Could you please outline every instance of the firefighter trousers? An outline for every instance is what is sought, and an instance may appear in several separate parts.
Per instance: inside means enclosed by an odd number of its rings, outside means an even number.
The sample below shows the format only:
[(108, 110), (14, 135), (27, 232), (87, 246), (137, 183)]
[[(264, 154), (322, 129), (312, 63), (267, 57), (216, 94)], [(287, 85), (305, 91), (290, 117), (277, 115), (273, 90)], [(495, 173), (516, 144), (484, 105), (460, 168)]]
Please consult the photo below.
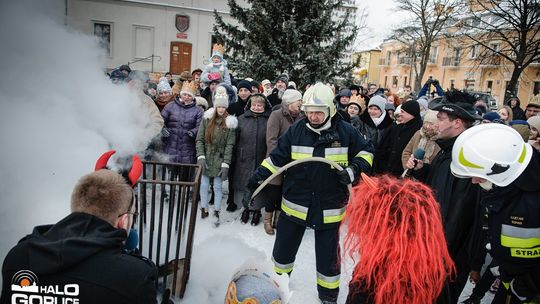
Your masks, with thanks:
[[(338, 227), (325, 230), (315, 230), (315, 245), (317, 276), (317, 288), (320, 300), (328, 301), (337, 301), (339, 291), (340, 275), (340, 265), (338, 264), (339, 248), (339, 236)], [(306, 227), (291, 220), (289, 215), (287, 215), (282, 212), (277, 227), (277, 232), (272, 255), (275, 271), (279, 274), (290, 274), (293, 269), (296, 255), (302, 240)]]

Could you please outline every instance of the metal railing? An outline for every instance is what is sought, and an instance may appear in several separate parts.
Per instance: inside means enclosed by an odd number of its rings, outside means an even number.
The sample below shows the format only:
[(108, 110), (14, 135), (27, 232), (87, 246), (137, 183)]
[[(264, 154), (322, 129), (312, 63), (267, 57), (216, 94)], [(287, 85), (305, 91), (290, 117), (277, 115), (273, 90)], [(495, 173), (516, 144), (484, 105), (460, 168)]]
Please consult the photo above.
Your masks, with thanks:
[(460, 59), (455, 57), (444, 57), (443, 60), (442, 66), (459, 66), (460, 62)]
[(148, 161), (143, 161), (144, 170), (141, 178), (138, 182), (138, 200), (139, 219), (135, 226), (139, 231), (139, 249), (141, 254), (151, 260), (158, 266), (159, 276), (156, 283), (159, 292), (182, 298), (189, 278), (194, 234), (198, 201), (199, 188), (201, 172), (198, 165)]

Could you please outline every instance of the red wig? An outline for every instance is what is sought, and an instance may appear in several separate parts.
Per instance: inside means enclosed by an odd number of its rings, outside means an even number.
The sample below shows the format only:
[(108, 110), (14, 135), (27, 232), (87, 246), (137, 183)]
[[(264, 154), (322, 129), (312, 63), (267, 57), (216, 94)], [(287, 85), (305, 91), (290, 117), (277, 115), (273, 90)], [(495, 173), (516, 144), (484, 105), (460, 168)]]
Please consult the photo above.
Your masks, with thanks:
[(353, 194), (348, 206), (343, 228), (347, 230), (344, 245), (345, 251), (351, 258), (360, 257), (353, 272), (351, 283), (361, 287), (361, 292), (369, 294), (375, 304), (390, 303), (433, 303), (441, 292), (446, 279), (455, 273), (454, 264), (448, 252), (443, 229), (439, 206), (434, 197), (430, 188), (421, 183), (407, 179), (399, 179), (385, 175), (378, 177), (368, 177), (362, 173), (363, 182), (353, 189)]

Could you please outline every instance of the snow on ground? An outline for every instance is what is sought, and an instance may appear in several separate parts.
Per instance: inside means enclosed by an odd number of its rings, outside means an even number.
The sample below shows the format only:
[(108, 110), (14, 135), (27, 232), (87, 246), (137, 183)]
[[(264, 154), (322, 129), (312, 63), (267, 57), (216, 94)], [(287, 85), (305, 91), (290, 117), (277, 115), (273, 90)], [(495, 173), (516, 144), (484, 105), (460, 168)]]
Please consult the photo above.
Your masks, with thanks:
[[(221, 225), (215, 229), (212, 216), (201, 221), (198, 213), (195, 236), (191, 274), (184, 298), (177, 303), (198, 303), (219, 304), (223, 303), (227, 286), (236, 270), (247, 261), (254, 260), (271, 264), (270, 260), (275, 236), (270, 236), (265, 233), (261, 222), (258, 226), (245, 225), (241, 224), (239, 218), (241, 210), (232, 213), (221, 211)], [(293, 304), (308, 303), (319, 303), (316, 288), (316, 280), (314, 230), (307, 229), (297, 255), (293, 272), (290, 278), (290, 285), (291, 297), (289, 303)], [(351, 275), (342, 273), (340, 299), (337, 303), (344, 303), (347, 291), (347, 284)], [(226, 205), (222, 204), (224, 210)]]

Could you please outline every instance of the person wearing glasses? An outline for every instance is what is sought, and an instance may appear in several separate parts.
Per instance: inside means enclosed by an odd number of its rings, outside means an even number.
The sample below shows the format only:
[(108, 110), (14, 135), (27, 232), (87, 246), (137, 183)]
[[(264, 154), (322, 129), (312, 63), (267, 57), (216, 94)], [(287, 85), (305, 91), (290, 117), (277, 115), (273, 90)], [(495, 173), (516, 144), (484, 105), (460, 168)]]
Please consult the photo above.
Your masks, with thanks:
[[(151, 261), (141, 256), (126, 253), (125, 244), (137, 212), (137, 206), (133, 189), (123, 176), (111, 170), (102, 169), (83, 176), (78, 182), (71, 195), (71, 213), (54, 225), (36, 226), (31, 234), (23, 238), (8, 254), (4, 261), (2, 269), (3, 283), (0, 303), (7, 303), (16, 298), (43, 296), (56, 297), (59, 304), (65, 298), (78, 299), (78, 303), (156, 303), (156, 287), (157, 269)], [(32, 272), (37, 279), (40, 290), (38, 294), (20, 292), (23, 288), (32, 288), (29, 279), (16, 280), (21, 272), (25, 273)], [(47, 291), (48, 286), (53, 286), (58, 292)]]

